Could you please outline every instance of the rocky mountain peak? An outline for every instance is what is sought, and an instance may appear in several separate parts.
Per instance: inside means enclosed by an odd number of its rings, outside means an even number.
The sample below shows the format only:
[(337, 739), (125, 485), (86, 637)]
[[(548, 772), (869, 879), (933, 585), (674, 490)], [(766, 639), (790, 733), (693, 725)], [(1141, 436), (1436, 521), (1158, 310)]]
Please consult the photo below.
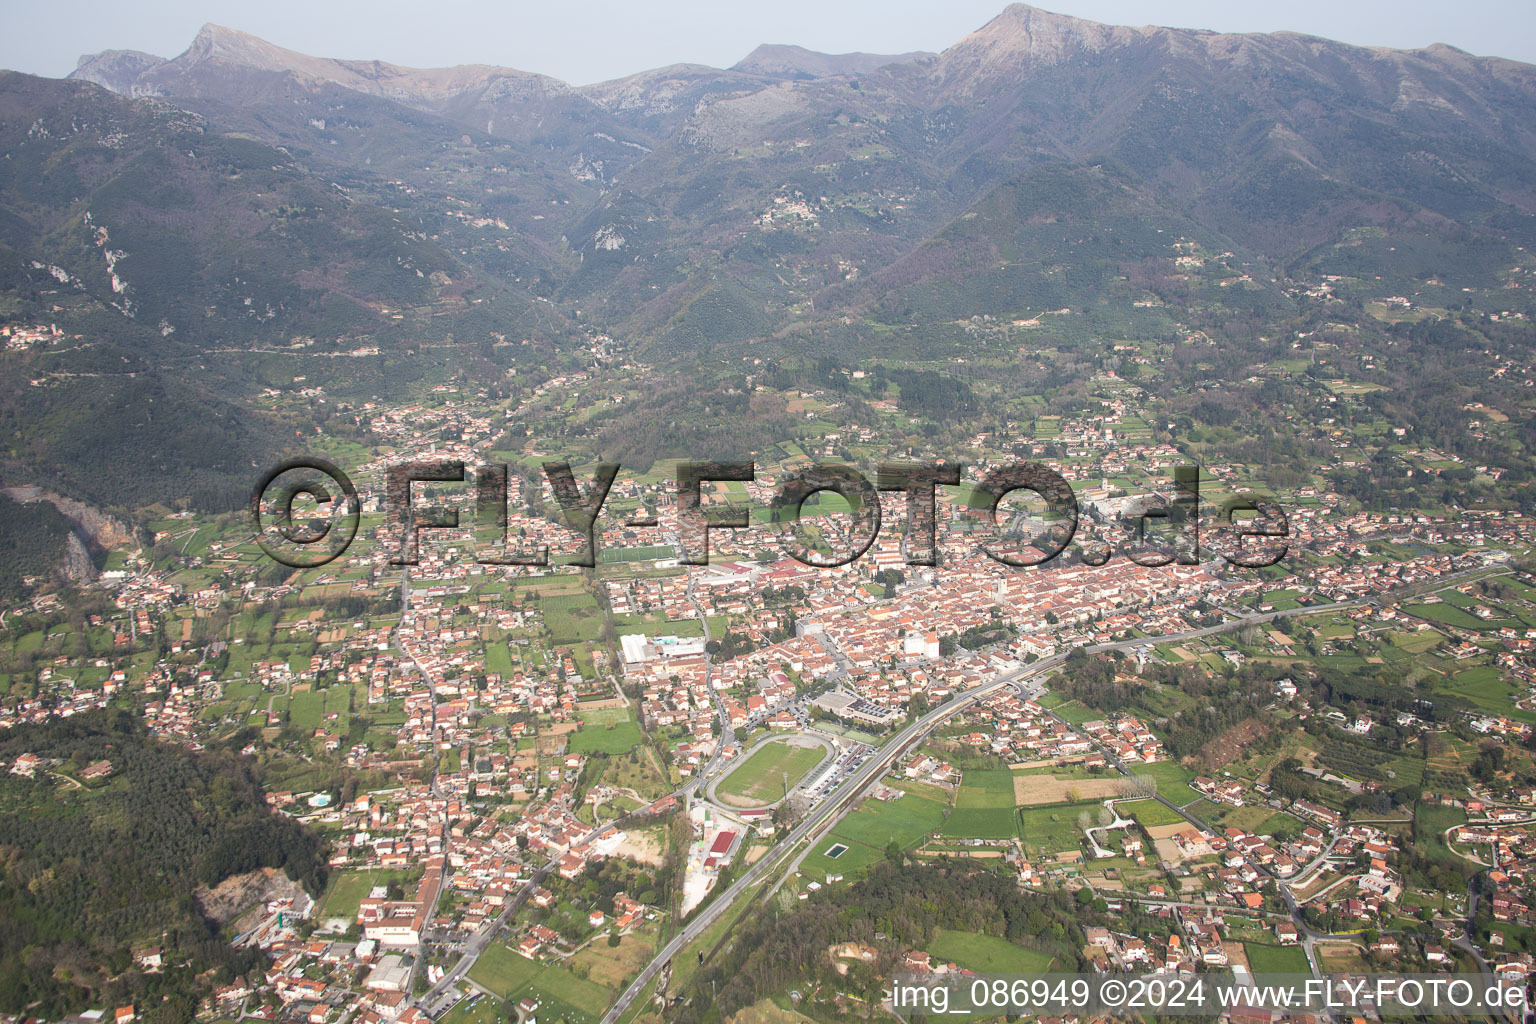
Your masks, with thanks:
[(73, 79), (93, 82), (119, 94), (130, 94), (134, 82), (147, 71), (166, 62), (164, 58), (140, 51), (130, 50), (107, 50), (96, 54), (84, 55), (80, 57), (76, 68), (68, 77)]
[(943, 53), (945, 57), (973, 56), (987, 60), (1016, 62), (1021, 59), (1036, 64), (1056, 63), (1086, 52), (1095, 52), (1117, 45), (1127, 44), (1166, 30), (1142, 27), (1112, 26), (1048, 11), (1015, 2), (981, 28), (963, 38)]

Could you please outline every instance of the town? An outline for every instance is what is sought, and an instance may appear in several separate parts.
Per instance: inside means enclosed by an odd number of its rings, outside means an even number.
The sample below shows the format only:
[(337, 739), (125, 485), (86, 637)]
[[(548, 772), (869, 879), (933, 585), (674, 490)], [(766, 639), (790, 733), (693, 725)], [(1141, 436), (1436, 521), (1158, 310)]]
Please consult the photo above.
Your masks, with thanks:
[[(1088, 892), (1107, 915), (1135, 913), (1137, 928), (1085, 927), (1083, 957), (1103, 970), (1188, 972), (1221, 968), (1345, 975), (1387, 962), (1450, 970), (1462, 956), (1519, 985), (1534, 963), (1518, 932), (1529, 915), (1521, 836), (1536, 831), (1536, 776), (1509, 760), (1536, 717), (1536, 579), (1521, 564), (1534, 524), (1514, 511), (1441, 517), (1365, 514), (1310, 488), (1290, 515), (1292, 556), (1274, 569), (1068, 558), (1024, 572), (999, 563), (975, 544), (977, 514), (964, 488), (936, 488), (933, 566), (908, 561), (910, 531), (874, 537), (866, 560), (823, 569), (786, 556), (771, 533), (714, 530), (717, 557), (704, 566), (681, 560), (682, 509), (665, 472), (618, 475), (596, 532), (595, 569), (579, 566), (583, 538), (556, 511), (510, 510), (507, 534), (553, 552), (548, 565), (484, 565), (469, 528), (420, 530), (418, 564), (397, 567), (383, 481), (424, 454), (467, 460), (493, 427), (471, 390), (451, 389), (409, 409), (361, 409), (387, 447), (359, 472), (363, 525), (348, 562), (274, 574), (238, 521), (171, 515), (91, 586), (108, 599), (85, 619), (90, 653), (33, 658), (35, 685), (11, 687), (0, 724), (11, 730), (130, 703), (158, 738), (196, 750), (233, 738), (269, 779), (268, 803), (329, 840), (329, 883), (312, 894), (268, 870), (207, 895), (236, 947), (260, 950), (269, 965), (209, 991), (206, 1012), (282, 1019), (487, 1020), (502, 1008), (574, 1022), (611, 1019), (614, 1004), (642, 1012), (687, 984), (692, 923), (736, 920), (750, 900), (791, 906), (848, 885), (896, 852), (908, 863), (997, 863), (1027, 892)], [(1170, 445), (1127, 440), (1095, 452), (1085, 443), (1046, 463), (1081, 486), (1085, 538), (1117, 540), (1128, 495), (1159, 493), (1151, 476), (1179, 458)], [(925, 948), (899, 951), (902, 971), (1041, 970), (1045, 959), (944, 932)], [(770, 504), (771, 489), (816, 453), (789, 444), (751, 480), (704, 485), (701, 513)], [(4, 766), (11, 776), (109, 788), (120, 770), (110, 757), (76, 766), (27, 750)], [(805, 506), (816, 544), (847, 539), (835, 506)], [(1407, 680), (1394, 695), (1338, 676), (1344, 664)], [(65, 606), (44, 596), (6, 617), (43, 624)], [(47, 652), (55, 628), (42, 625), (12, 649)], [(164, 945), (134, 951), (138, 970), (161, 970)], [(1487, 897), (1466, 888), (1476, 866), (1489, 864)], [(437, 424), (461, 423), (459, 442), (444, 446)], [(1229, 468), (1210, 466), (1215, 489), (1231, 491)], [(879, 500), (898, 516), (906, 495), (885, 491)], [(1088, 423), (1061, 422), (1062, 437), (1088, 433)]]

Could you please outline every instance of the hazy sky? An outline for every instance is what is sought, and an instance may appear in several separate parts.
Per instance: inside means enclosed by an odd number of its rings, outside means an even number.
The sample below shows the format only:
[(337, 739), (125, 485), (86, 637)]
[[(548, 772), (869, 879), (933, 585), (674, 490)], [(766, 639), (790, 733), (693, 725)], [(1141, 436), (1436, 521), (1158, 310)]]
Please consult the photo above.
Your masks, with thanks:
[[(110, 48), (139, 49), (169, 58), (183, 51), (205, 21), (241, 29), (288, 48), (323, 56), (379, 59), (415, 67), (484, 62), (549, 74), (577, 85), (682, 61), (729, 67), (761, 42), (792, 43), (827, 52), (939, 50), (998, 14), (1004, 0), (931, 0), (921, 3), (887, 0), (654, 0), (645, 3), (616, 0), (433, 0), (165, 0), (150, 4), (105, 0), (0, 1), (0, 67), (59, 77), (73, 69), (79, 55)], [(1167, 25), (1228, 31), (1296, 30), (1351, 42), (1410, 48), (1441, 41), (1475, 53), (1536, 62), (1536, 5), (1529, 0), (1461, 0), (1431, 4), (1415, 0), (1294, 0), (1260, 3), (1225, 0), (1047, 0), (1044, 8), (1108, 23)]]

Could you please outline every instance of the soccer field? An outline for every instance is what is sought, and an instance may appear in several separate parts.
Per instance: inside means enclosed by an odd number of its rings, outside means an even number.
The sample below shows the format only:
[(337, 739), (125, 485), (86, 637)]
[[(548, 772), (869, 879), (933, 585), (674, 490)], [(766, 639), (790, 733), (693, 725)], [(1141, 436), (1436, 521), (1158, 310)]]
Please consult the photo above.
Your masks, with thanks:
[(791, 789), (825, 758), (827, 752), (820, 746), (796, 746), (785, 740), (776, 740), (765, 745), (734, 769), (718, 787), (716, 794), (722, 801), (733, 806), (752, 807), (774, 802), (783, 797), (786, 783)]

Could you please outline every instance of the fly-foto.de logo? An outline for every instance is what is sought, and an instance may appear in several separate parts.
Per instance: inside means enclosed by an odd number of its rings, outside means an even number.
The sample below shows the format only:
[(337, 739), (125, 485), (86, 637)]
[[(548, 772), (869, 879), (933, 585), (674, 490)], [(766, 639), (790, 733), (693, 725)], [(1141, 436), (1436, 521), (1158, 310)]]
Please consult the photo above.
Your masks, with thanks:
[[(901, 549), (906, 565), (937, 566), (937, 488), (961, 484), (962, 468), (958, 463), (886, 462), (877, 466), (874, 482), (853, 466), (817, 463), (778, 481), (765, 511), (784, 554), (808, 566), (831, 569), (859, 560), (882, 529), (881, 491), (904, 496)], [(1168, 489), (1125, 501), (1105, 523), (1111, 539), (1080, 540), (1072, 553), (1088, 565), (1104, 565), (1117, 552), (1140, 565), (1197, 564), (1212, 554), (1245, 569), (1272, 566), (1287, 554), (1288, 517), (1271, 498), (1243, 494), (1214, 505), (1200, 501), (1198, 466), (1176, 467)], [(423, 530), (465, 530), (460, 509), (413, 501), (413, 484), (469, 484), (474, 498), (471, 530), (476, 562), (491, 565), (549, 566), (549, 545), (514, 546), (509, 535), (509, 467), (503, 462), (471, 466), (460, 459), (404, 463), (386, 468), (383, 499), (384, 535), (391, 565), (418, 565)], [(270, 558), (294, 568), (314, 568), (338, 559), (356, 538), (362, 503), (350, 477), (327, 459), (299, 457), (275, 465), (257, 482), (250, 503), (257, 543)], [(1001, 564), (1018, 568), (1041, 565), (1066, 553), (1079, 533), (1080, 508), (1070, 483), (1054, 469), (1034, 461), (993, 466), (968, 483), (969, 533), (978, 549)], [(657, 515), (630, 517), (620, 527), (662, 529), (686, 565), (708, 565), (711, 531), (751, 529), (751, 509), (740, 505), (705, 507), (704, 484), (756, 482), (753, 461), (685, 461), (676, 465), (671, 513), (665, 525)], [(583, 485), (567, 462), (545, 462), (542, 468), (567, 528), (583, 539), (582, 551), (562, 562), (591, 568), (597, 561), (597, 522), (621, 466), (599, 462)], [(849, 521), (844, 530), (818, 530), (811, 540), (795, 529), (810, 498), (824, 491), (839, 495), (847, 505)], [(1004, 500), (1019, 491), (1033, 497), (1031, 509), (1002, 514)], [(300, 519), (295, 510), (301, 498), (324, 513)]]

